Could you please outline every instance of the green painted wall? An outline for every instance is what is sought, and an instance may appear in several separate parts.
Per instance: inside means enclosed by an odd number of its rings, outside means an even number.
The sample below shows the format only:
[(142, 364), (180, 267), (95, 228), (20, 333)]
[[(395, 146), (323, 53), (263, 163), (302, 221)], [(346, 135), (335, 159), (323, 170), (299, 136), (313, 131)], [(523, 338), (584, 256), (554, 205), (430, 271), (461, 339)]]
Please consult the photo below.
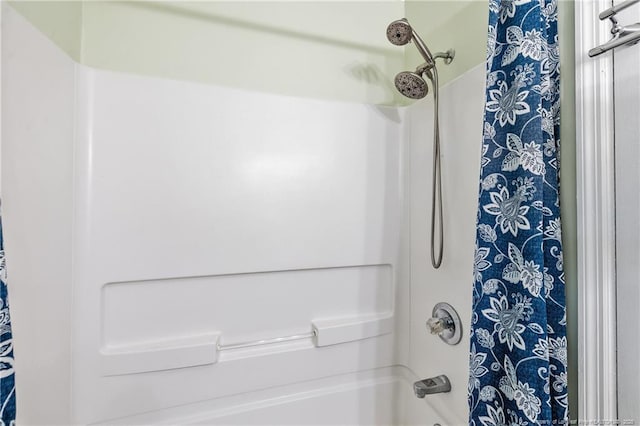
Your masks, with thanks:
[(77, 61), (80, 60), (82, 24), (82, 13), (83, 3), (79, 1), (16, 1), (8, 0), (9, 4), (24, 16), (60, 47), (64, 51)]
[[(84, 8), (82, 61), (86, 64), (100, 68), (118, 70), (283, 94), (384, 104), (396, 104), (398, 96), (391, 84), (391, 77), (403, 60), (402, 51), (387, 43), (384, 29), (388, 22), (403, 14), (403, 2), (325, 2), (238, 1), (232, 2), (86, 2)], [(365, 12), (368, 19), (361, 19)]]
[(386, 39), (385, 28), (389, 22), (404, 15), (403, 1), (204, 1), (135, 1), (35, 2), (14, 0), (9, 2), (78, 62), (98, 68), (289, 95), (380, 104), (397, 104), (400, 99), (392, 84), (393, 77), (404, 61), (403, 50), (392, 45)]
[[(326, 1), (298, 1), (214, 2), (14, 1), (9, 3), (47, 35), (75, 60), (93, 67), (291, 95), (382, 104), (405, 104), (393, 87), (393, 77), (400, 70), (414, 68), (422, 62), (414, 48), (404, 49), (389, 45), (384, 31), (389, 22), (406, 15), (433, 51), (455, 48), (457, 57), (451, 65), (438, 67), (443, 85), (485, 61), (488, 0)], [(561, 194), (568, 316), (570, 404), (574, 419), (577, 413), (577, 275), (575, 127), (574, 40), (574, 0), (559, 0), (562, 79), (561, 100), (562, 107)]]
[[(439, 84), (445, 84), (480, 64), (485, 62), (486, 56), (488, 1), (480, 0), (453, 1), (449, 0), (407, 0), (405, 4), (407, 18), (429, 47), (432, 52), (445, 51), (451, 48), (455, 49), (456, 55), (454, 61), (449, 65), (438, 65)], [(405, 65), (405, 69), (413, 69), (424, 61), (415, 48), (411, 46), (407, 50)]]

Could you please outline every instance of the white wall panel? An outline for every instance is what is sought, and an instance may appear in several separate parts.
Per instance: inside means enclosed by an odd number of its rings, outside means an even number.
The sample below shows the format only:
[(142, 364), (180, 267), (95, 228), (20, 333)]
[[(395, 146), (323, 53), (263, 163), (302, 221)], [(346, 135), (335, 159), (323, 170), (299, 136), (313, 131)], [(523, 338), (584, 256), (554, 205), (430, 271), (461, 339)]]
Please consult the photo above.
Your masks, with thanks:
[(19, 424), (69, 424), (70, 418), (72, 293), (71, 284), (72, 252), (72, 172), (74, 133), (74, 62), (3, 2), (2, 25), (2, 172), (3, 219), (8, 276), (14, 344), (18, 419)]
[[(220, 357), (217, 363), (165, 371), (111, 375), (123, 366), (103, 368), (104, 351), (111, 346), (132, 348), (214, 332), (223, 332), (226, 342), (310, 332), (310, 321), (393, 312), (398, 286), (401, 219), (403, 214), (402, 115), (397, 109), (269, 95), (175, 81), (147, 78), (81, 68), (78, 88), (78, 135), (76, 157), (76, 272), (74, 324), (74, 414), (79, 422), (94, 422), (257, 389), (395, 364), (395, 335), (391, 334), (316, 349), (310, 342), (293, 342), (241, 355)], [(202, 357), (185, 348), (184, 355)]]
[[(435, 271), (431, 266), (429, 241), (430, 235), (432, 153), (432, 127), (433, 103), (429, 101), (416, 104), (409, 108), (411, 156), (411, 353), (409, 367), (422, 377), (431, 377), (446, 373), (452, 384), (452, 393), (427, 396), (428, 403), (445, 418), (445, 424), (459, 425), (468, 423), (467, 397), (470, 311), (472, 291), (472, 277), (482, 129), (485, 69), (483, 64), (443, 87), (440, 93), (440, 121), (442, 152), (442, 174), (444, 217), (444, 256), (441, 268)], [(449, 302), (460, 314), (463, 330), (463, 340), (456, 346), (448, 346), (426, 329), (425, 322), (431, 315), (433, 307), (438, 302)], [(416, 412), (409, 418), (418, 419), (423, 414)]]

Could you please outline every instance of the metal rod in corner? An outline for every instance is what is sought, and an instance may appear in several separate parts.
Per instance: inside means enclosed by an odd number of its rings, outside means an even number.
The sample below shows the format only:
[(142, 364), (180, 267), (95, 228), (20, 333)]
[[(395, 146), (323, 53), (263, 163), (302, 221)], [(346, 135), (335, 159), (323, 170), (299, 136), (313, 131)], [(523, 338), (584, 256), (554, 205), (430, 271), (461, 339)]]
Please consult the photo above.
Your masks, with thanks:
[(602, 20), (609, 18), (632, 5), (640, 2), (640, 0), (627, 0), (623, 2), (604, 11), (599, 14), (599, 19)]
[[(620, 46), (623, 45), (636, 43), (640, 41), (640, 24), (633, 24), (639, 27), (636, 31), (631, 32), (628, 34), (621, 36), (602, 45), (596, 47), (592, 49), (588, 52), (589, 57), (594, 57)], [(640, 0), (633, 0), (636, 1), (640, 1)]]

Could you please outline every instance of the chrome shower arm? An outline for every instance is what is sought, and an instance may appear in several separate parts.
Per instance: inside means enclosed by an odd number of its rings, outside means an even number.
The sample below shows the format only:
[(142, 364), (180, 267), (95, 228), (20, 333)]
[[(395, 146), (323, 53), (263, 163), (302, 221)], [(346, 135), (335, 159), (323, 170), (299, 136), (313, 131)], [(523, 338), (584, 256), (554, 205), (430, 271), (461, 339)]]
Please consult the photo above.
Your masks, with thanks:
[(443, 59), (444, 64), (447, 65), (451, 64), (453, 60), (455, 57), (455, 51), (454, 49), (450, 49), (445, 52), (438, 52), (434, 55), (434, 59), (438, 59), (439, 58)]
[(452, 62), (455, 56), (455, 49), (450, 49), (445, 52), (437, 52), (434, 54), (432, 54), (424, 42), (416, 32), (412, 28), (412, 38), (418, 50), (421, 54), (429, 66), (429, 68), (435, 66), (435, 60), (439, 58), (443, 59), (445, 64), (448, 65)]

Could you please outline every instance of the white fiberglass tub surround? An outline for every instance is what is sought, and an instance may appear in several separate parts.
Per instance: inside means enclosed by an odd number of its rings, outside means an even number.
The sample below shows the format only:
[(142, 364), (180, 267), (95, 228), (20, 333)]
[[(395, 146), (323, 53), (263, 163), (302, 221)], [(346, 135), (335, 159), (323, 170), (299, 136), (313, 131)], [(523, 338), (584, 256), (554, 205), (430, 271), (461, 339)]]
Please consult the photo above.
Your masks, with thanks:
[[(448, 424), (445, 420), (446, 414), (437, 411), (423, 401), (415, 398), (411, 389), (412, 382), (417, 378), (405, 367), (391, 367), (343, 375), (232, 396), (194, 404), (129, 417), (120, 421), (111, 421), (107, 424), (141, 424), (263, 425), (419, 425), (435, 423)], [(421, 417), (409, 418), (416, 413), (420, 413)]]
[[(481, 107), (481, 72), (475, 71), (443, 89), (443, 153), (447, 246), (442, 270), (428, 272), (426, 246), (429, 148), (428, 107), (399, 108), (288, 97), (92, 69), (75, 63), (7, 6), (3, 18), (3, 197), (16, 353), (19, 422), (23, 424), (270, 424), (275, 425), (464, 424), (465, 415), (467, 340), (452, 348), (423, 329), (434, 303), (448, 301), (468, 319), (471, 271), (480, 110), (459, 127), (458, 110), (446, 104), (462, 90)], [(451, 394), (414, 398), (411, 385), (416, 379), (445, 373), (453, 385)], [(263, 340), (269, 344), (238, 345)]]

